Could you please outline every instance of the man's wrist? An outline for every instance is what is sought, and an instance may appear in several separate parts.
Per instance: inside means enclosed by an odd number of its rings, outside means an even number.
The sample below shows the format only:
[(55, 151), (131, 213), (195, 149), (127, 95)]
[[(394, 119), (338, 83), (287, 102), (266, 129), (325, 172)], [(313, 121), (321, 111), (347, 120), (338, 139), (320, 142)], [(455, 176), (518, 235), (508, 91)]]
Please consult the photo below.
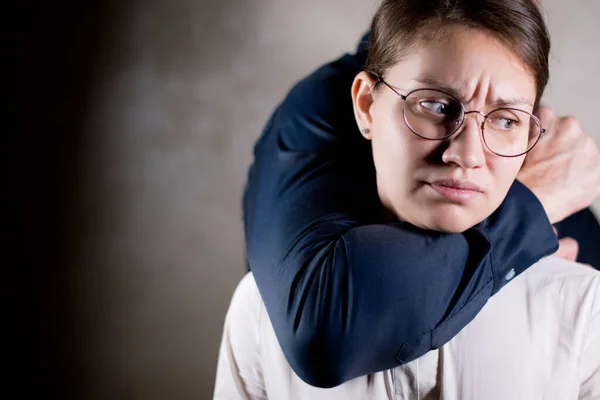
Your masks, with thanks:
[(545, 212), (547, 217), (551, 224), (557, 223), (561, 219), (555, 211), (557, 209), (554, 205), (552, 196), (549, 196), (535, 188), (530, 188), (526, 185), (525, 185), (531, 192), (537, 198)]

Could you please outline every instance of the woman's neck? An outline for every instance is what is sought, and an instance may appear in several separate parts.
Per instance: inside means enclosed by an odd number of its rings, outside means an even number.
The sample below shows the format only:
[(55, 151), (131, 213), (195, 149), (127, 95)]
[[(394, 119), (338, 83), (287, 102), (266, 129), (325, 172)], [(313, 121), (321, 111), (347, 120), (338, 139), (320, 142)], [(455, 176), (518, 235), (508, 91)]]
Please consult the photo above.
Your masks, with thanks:
[(392, 211), (385, 207), (383, 207), (383, 215), (384, 221), (387, 225), (387, 223), (392, 223), (399, 222), (399, 220), (395, 214)]

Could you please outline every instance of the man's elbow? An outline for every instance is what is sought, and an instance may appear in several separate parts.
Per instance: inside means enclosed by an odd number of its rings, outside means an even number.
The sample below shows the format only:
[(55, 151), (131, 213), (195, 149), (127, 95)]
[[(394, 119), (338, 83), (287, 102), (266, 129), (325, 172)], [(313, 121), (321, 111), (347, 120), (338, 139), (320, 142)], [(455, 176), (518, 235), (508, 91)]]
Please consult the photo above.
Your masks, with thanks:
[(348, 371), (344, 367), (343, 352), (340, 351), (340, 339), (334, 341), (320, 335), (312, 335), (308, 338), (302, 338), (295, 336), (286, 343), (282, 343), (282, 348), (289, 364), (300, 379), (312, 386), (323, 388), (331, 388), (339, 385), (348, 380)]

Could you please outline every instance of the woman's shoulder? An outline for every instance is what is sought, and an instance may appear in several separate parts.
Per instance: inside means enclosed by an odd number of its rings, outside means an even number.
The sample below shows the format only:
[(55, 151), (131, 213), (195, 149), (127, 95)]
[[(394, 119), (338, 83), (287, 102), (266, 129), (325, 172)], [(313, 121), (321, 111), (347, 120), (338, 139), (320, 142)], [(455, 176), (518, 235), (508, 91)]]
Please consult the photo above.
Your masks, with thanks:
[(229, 307), (225, 318), (224, 337), (237, 352), (241, 354), (245, 354), (249, 352), (256, 352), (259, 347), (260, 341), (260, 326), (263, 303), (252, 273), (247, 273), (241, 280), (233, 293)]
[(558, 289), (562, 292), (566, 290), (572, 290), (577, 293), (581, 293), (591, 291), (597, 291), (600, 280), (600, 271), (586, 265), (553, 256), (549, 256), (539, 261), (523, 274), (526, 282), (533, 290)]
[(509, 283), (494, 296), (490, 300), (484, 309), (483, 314), (494, 316), (506, 312), (507, 318), (514, 322), (516, 315), (522, 316), (521, 320), (534, 321), (536, 326), (555, 327), (557, 333), (569, 325), (572, 329), (576, 325), (583, 328), (590, 323), (590, 317), (600, 311), (600, 272), (589, 266), (556, 257), (550, 256), (539, 261), (522, 274)]
[(260, 353), (260, 320), (262, 301), (252, 274), (249, 273), (240, 281), (233, 294), (229, 308), (226, 315), (222, 339), (220, 348), (215, 387), (215, 399), (246, 398), (261, 399), (266, 398), (266, 394), (262, 374), (262, 369)]
[[(540, 343), (553, 343), (544, 351), (552, 352), (552, 356), (547, 358), (555, 371), (567, 370), (568, 360), (566, 354), (573, 353), (570, 357), (577, 369), (577, 373), (573, 370), (572, 375), (579, 378), (578, 384), (581, 395), (585, 393), (591, 398), (600, 393), (600, 272), (589, 266), (554, 257), (547, 257), (531, 267), (525, 276), (527, 284), (528, 306), (532, 308), (532, 314), (547, 314), (546, 321), (555, 321), (553, 330), (551, 324), (544, 325), (537, 336)], [(535, 321), (535, 317), (530, 315), (529, 319)]]
[(527, 303), (536, 313), (547, 314), (561, 324), (570, 321), (566, 324), (572, 327), (579, 324), (583, 327), (587, 326), (600, 312), (600, 272), (592, 267), (553, 256), (550, 256), (539, 261), (523, 274), (521, 284), (524, 289), (521, 293)]
[(248, 320), (254, 323), (259, 321), (251, 321), (260, 315), (262, 304), (262, 299), (254, 278), (252, 272), (248, 272), (239, 282), (232, 296), (231, 302), (229, 307), (228, 314), (232, 314), (240, 318)]

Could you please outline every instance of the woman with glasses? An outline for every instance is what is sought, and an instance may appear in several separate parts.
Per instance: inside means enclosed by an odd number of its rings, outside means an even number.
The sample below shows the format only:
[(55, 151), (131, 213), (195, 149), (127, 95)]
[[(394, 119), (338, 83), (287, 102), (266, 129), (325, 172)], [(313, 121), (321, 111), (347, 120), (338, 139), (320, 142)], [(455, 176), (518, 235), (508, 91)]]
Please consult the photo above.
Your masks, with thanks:
[[(592, 398), (600, 396), (600, 277), (595, 270), (555, 258), (547, 258), (530, 267), (528, 257), (551, 254), (556, 244), (547, 217), (525, 202), (505, 202), (517, 192), (523, 200), (528, 193), (515, 180), (527, 154), (545, 131), (532, 113), (547, 83), (549, 41), (539, 12), (531, 1), (449, 1), (385, 0), (374, 18), (367, 68), (355, 76), (351, 92), (356, 122), (366, 141), (351, 143), (335, 156), (354, 160), (361, 168), (348, 169), (347, 181), (375, 174), (377, 200), (348, 198), (348, 204), (332, 204), (333, 209), (362, 204), (389, 222), (346, 235), (340, 244), (345, 250), (331, 253), (322, 250), (315, 256), (351, 259), (367, 268), (345, 270), (342, 274), (316, 268), (310, 259), (288, 289), (286, 310), (265, 307), (273, 291), (259, 289), (263, 285), (276, 285), (278, 274), (245, 277), (236, 290), (226, 319), (217, 375), (215, 398), (307, 398), (312, 399), (417, 398), (496, 399), (519, 398)], [(306, 349), (305, 358), (317, 368), (327, 370), (332, 354), (343, 358), (350, 345), (367, 349), (361, 359), (348, 359), (351, 380), (329, 390), (308, 385), (297, 375), (299, 359), (287, 355), (279, 324), (288, 317), (297, 337), (311, 339), (331, 332), (307, 332), (313, 319), (324, 316), (344, 328), (338, 342), (328, 341), (328, 347)], [(291, 176), (301, 168), (333, 153), (314, 155), (296, 148), (294, 142), (277, 142), (282, 169)], [(447, 260), (463, 252), (465, 243), (470, 246), (464, 275), (450, 291), (439, 292), (440, 283), (456, 279)], [(390, 239), (399, 232), (415, 246), (404, 260), (387, 257)], [(399, 345), (381, 369), (380, 338), (396, 333)], [(432, 284), (392, 279), (394, 264), (408, 276), (426, 274)], [(400, 308), (412, 314), (431, 313), (426, 319), (409, 318), (411, 325), (382, 310)], [(532, 214), (508, 227), (502, 227), (506, 213), (519, 215), (520, 207)], [(299, 255), (294, 247), (317, 246), (309, 241), (294, 241), (282, 258)], [(372, 314), (369, 330), (355, 331), (358, 314), (367, 319)], [(523, 243), (532, 243), (532, 234), (549, 248), (523, 248)], [(284, 186), (311, 185), (310, 179), (283, 181)], [(362, 171), (363, 157), (372, 157), (373, 170)], [(278, 194), (288, 207), (293, 203), (285, 191)], [(431, 242), (445, 245), (444, 252), (432, 251)], [(259, 254), (248, 254), (252, 266), (261, 260)], [(293, 291), (308, 288), (306, 296), (296, 298)], [(415, 360), (415, 350), (433, 349)], [(283, 227), (283, 240), (295, 226)], [(457, 336), (457, 324), (470, 322)], [(340, 91), (339, 102), (346, 102), (347, 92)], [(262, 240), (275, 240), (266, 229)], [(377, 294), (366, 287), (386, 288)], [(544, 229), (529, 230), (528, 222)], [(379, 245), (380, 257), (370, 256)], [(353, 242), (370, 249), (368, 255)], [(343, 335), (352, 331), (352, 343)], [(494, 256), (500, 252), (505, 255), (500, 261)], [(396, 287), (396, 298), (387, 292)], [(261, 196), (270, 194), (266, 185)], [(320, 199), (326, 206), (331, 198)], [(505, 257), (513, 249), (514, 258)], [(415, 341), (401, 339), (416, 336)], [(455, 305), (445, 309), (440, 304)]]

